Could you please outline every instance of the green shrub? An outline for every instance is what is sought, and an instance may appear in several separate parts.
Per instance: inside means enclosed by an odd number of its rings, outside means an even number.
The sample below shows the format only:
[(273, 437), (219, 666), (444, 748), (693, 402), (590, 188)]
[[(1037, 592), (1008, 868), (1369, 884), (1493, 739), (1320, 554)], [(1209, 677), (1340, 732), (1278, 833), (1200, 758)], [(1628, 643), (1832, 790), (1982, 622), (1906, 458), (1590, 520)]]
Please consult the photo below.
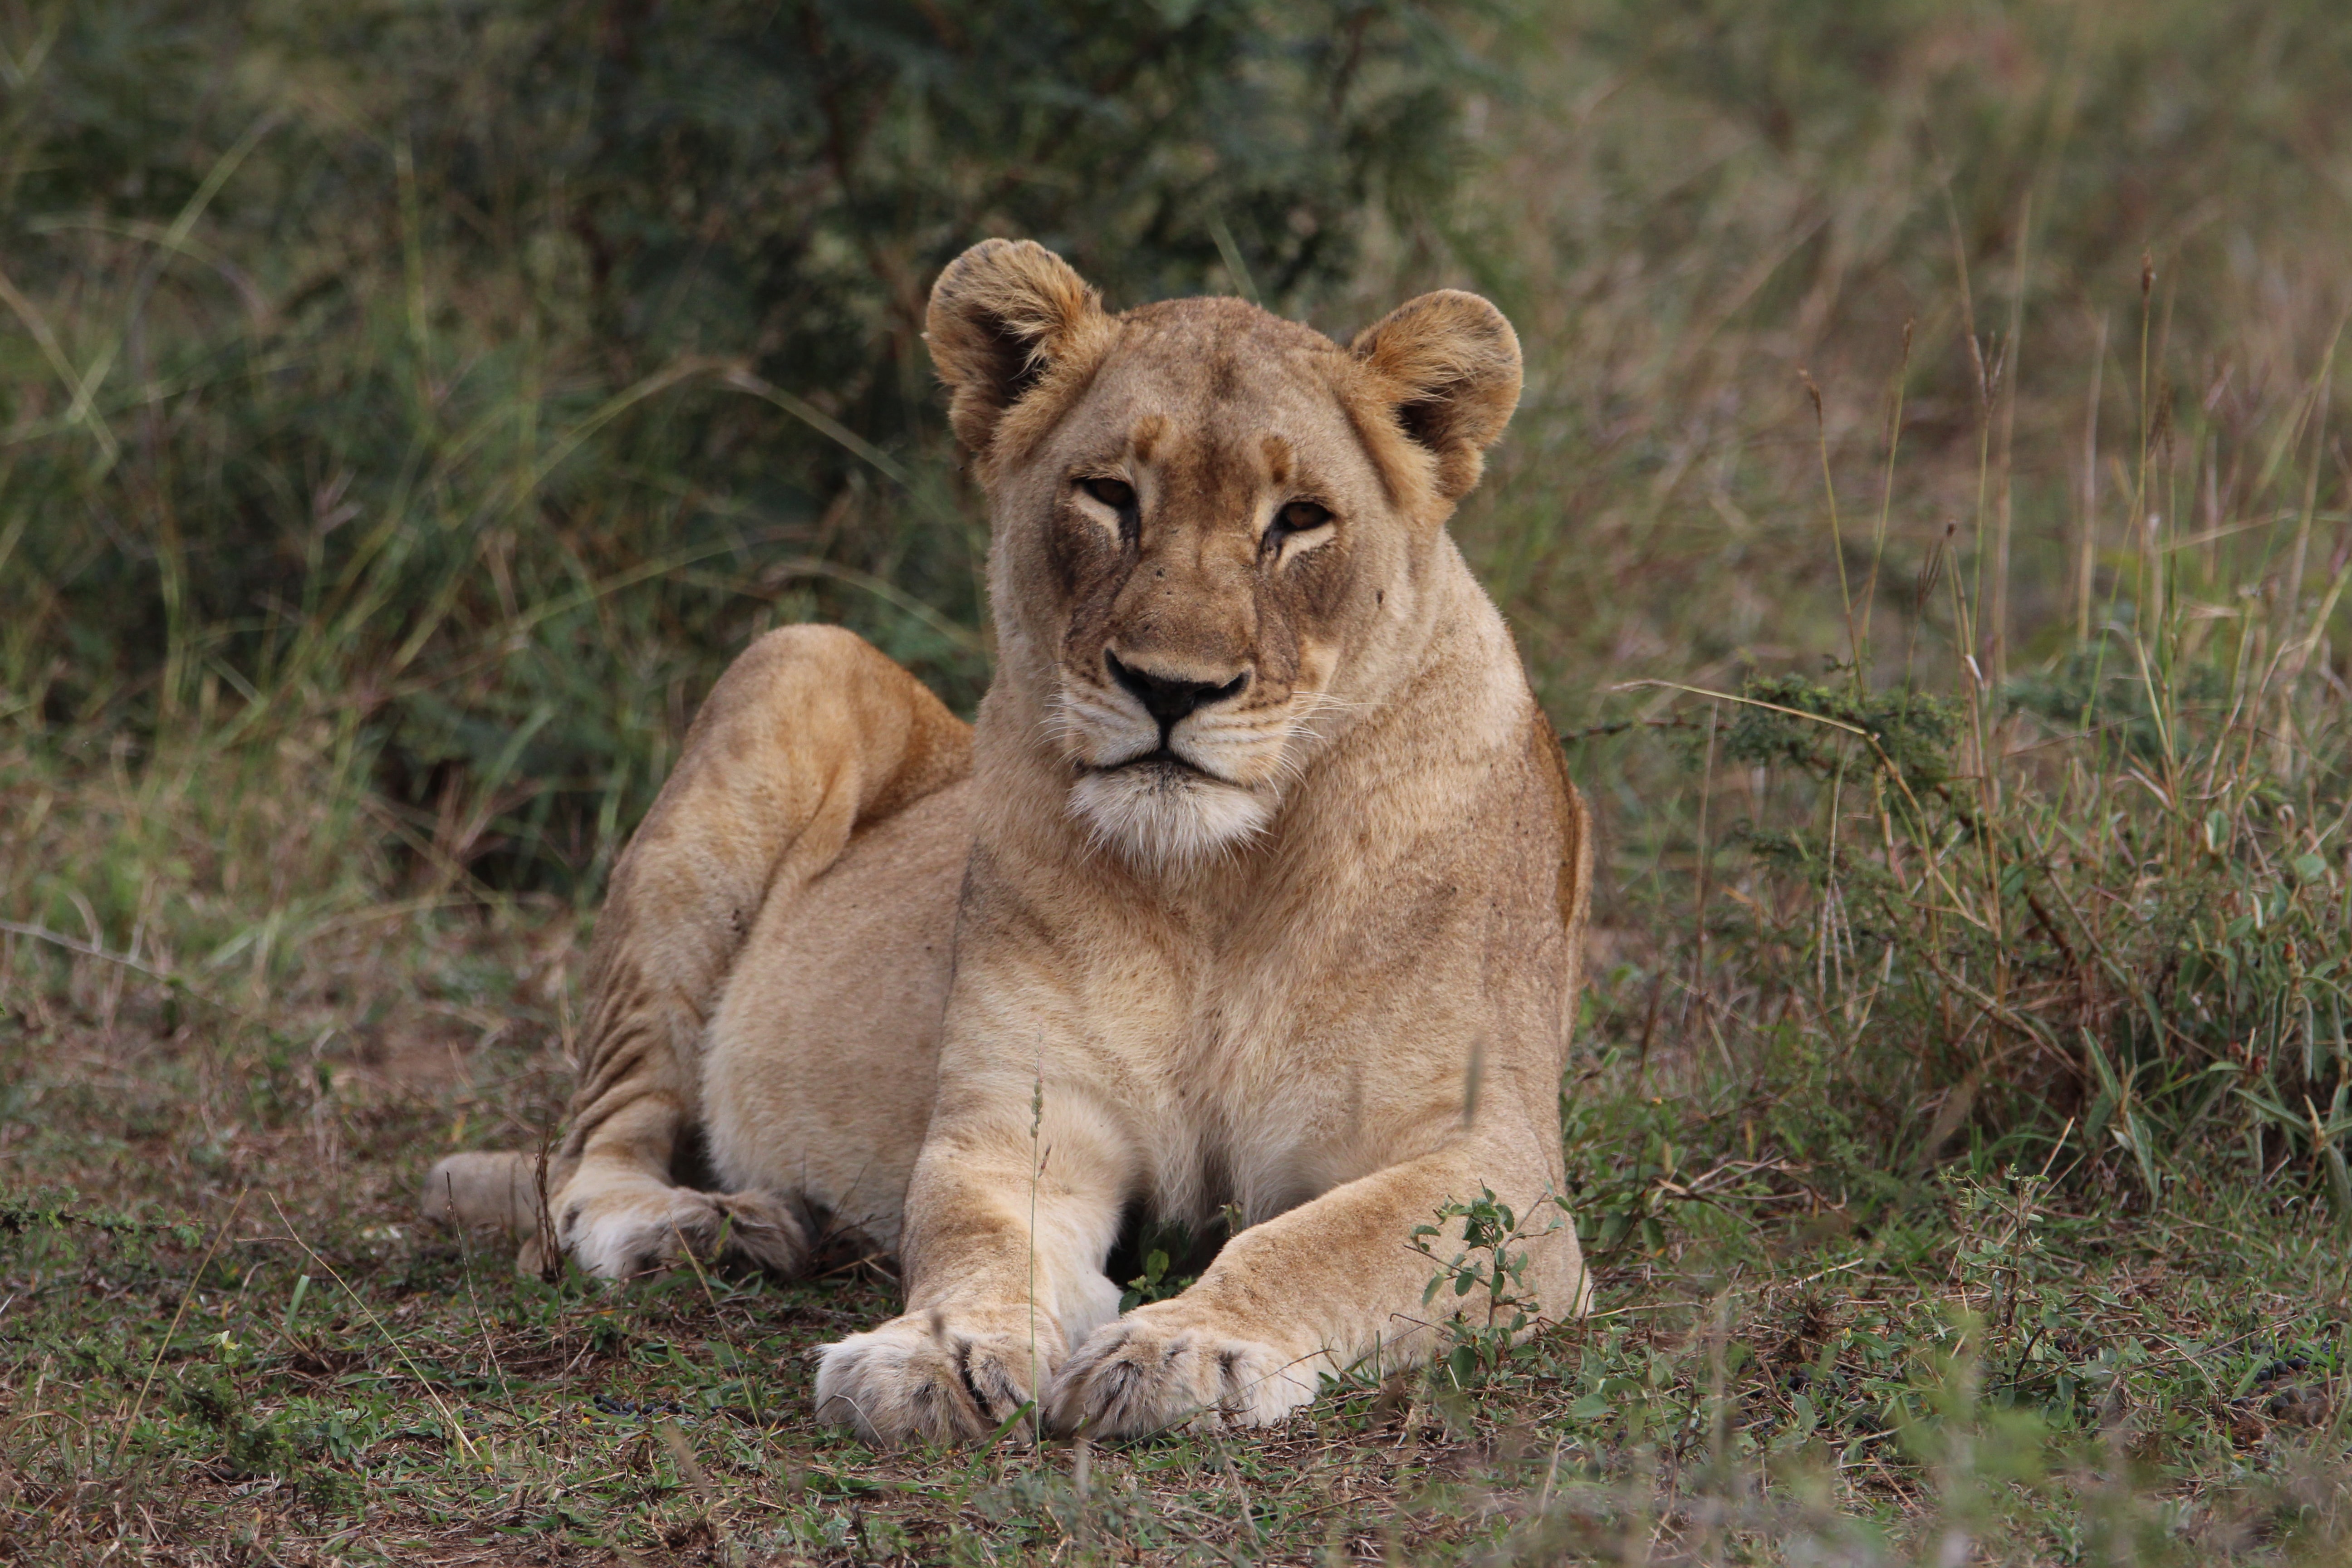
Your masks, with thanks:
[(1120, 301), (1231, 289), (1306, 310), (1350, 277), (1363, 230), (1381, 212), (1427, 211), (1461, 162), (1460, 100), (1487, 77), (1438, 11), (1396, 0), (870, 4), (566, 6), (65, 7), (13, 28), (25, 75), (6, 110), (16, 152), (0, 185), (0, 234), (23, 335), (0, 339), (0, 710), (17, 721), (143, 735), (194, 710), (282, 724), (328, 717), (367, 760), (417, 861), (507, 885), (586, 886), (666, 771), (669, 726), (751, 632), (813, 616), (853, 624), (967, 705), (986, 680), (977, 510), (956, 482), (919, 334), (929, 279), (960, 247), (1001, 232), (1058, 246)]

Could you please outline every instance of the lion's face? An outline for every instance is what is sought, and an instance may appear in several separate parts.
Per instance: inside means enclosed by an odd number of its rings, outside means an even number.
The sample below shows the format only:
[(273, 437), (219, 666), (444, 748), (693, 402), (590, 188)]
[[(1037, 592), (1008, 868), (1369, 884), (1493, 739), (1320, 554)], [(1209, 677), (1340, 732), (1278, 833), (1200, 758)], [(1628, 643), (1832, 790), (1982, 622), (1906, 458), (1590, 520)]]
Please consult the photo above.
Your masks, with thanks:
[(1231, 300), (1139, 311), (1125, 321), (1108, 363), (1007, 491), (1024, 542), (1004, 546), (1024, 562), (1019, 613), (1053, 642), (1050, 740), (1073, 772), (1072, 804), (1100, 837), (1156, 863), (1181, 860), (1241, 842), (1262, 828), (1322, 737), (1313, 721), (1334, 707), (1333, 679), (1384, 595), (1375, 585), (1397, 575), (1408, 538), (1331, 383), (1336, 344)]
[(994, 511), (993, 594), (1007, 679), (1025, 684), (1039, 716), (1034, 739), (1067, 773), (1069, 807), (1097, 838), (1145, 867), (1175, 866), (1239, 847), (1267, 826), (1316, 752), (1407, 672), (1423, 626), (1417, 588), (1444, 521), (1517, 398), (1517, 349), (1498, 312), (1471, 295), (1427, 295), (1365, 333), (1352, 349), (1235, 300), (1185, 300), (1108, 317), (1068, 268), (1037, 247), (989, 242), (952, 265), (933, 294), (932, 350), (953, 390), (957, 431), (978, 454)]

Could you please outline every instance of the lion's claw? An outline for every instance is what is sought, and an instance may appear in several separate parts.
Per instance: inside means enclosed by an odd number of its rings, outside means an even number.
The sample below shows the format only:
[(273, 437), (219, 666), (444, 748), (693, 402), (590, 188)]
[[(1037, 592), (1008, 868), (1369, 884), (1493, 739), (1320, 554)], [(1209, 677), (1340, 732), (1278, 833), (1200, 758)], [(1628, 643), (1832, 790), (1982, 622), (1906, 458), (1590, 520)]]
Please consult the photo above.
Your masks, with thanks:
[(905, 1316), (824, 1348), (814, 1392), (820, 1418), (853, 1426), (868, 1443), (888, 1445), (909, 1441), (944, 1442), (984, 1438), (1015, 1415), (1031, 1399), (1031, 1389), (1049, 1373), (1059, 1346), (1041, 1336), (1034, 1347), (1025, 1334), (957, 1324), (938, 1313)]
[(805, 1228), (784, 1203), (758, 1192), (713, 1194), (646, 1182), (588, 1195), (570, 1194), (559, 1201), (561, 1242), (586, 1273), (604, 1279), (625, 1279), (677, 1266), (688, 1255), (710, 1258), (722, 1251), (783, 1276), (797, 1272), (808, 1253)]
[(1213, 1314), (1191, 1308), (1180, 1300), (1140, 1308), (1097, 1331), (1065, 1365), (1055, 1380), (1048, 1399), (1052, 1423), (1059, 1431), (1112, 1436), (1136, 1436), (1180, 1426), (1269, 1426), (1314, 1399), (1327, 1356), (1319, 1351), (1297, 1356), (1239, 1332)]

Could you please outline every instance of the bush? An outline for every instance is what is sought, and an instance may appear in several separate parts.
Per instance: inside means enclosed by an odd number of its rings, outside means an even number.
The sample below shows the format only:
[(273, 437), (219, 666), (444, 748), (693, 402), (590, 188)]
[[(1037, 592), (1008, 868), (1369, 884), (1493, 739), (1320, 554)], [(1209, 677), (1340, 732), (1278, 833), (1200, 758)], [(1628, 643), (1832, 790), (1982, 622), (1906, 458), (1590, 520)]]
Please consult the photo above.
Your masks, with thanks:
[(1231, 288), (1305, 310), (1349, 276), (1363, 229), (1381, 210), (1428, 212), (1461, 159), (1459, 100), (1485, 77), (1437, 11), (1395, 0), (1180, 3), (551, 5), (71, 8), (21, 40), (29, 68), (10, 110), (20, 153), (0, 198), (13, 309), (32, 333), (6, 341), (0, 419), (13, 434), (0, 484), (0, 710), (43, 724), (145, 734), (192, 709), (333, 722), (371, 763), (416, 858), (508, 886), (592, 887), (609, 838), (643, 809), (667, 764), (666, 731), (748, 635), (774, 618), (852, 623), (964, 703), (985, 683), (978, 518), (955, 482), (919, 337), (929, 280), (959, 248), (996, 232), (1056, 245), (1122, 301)]

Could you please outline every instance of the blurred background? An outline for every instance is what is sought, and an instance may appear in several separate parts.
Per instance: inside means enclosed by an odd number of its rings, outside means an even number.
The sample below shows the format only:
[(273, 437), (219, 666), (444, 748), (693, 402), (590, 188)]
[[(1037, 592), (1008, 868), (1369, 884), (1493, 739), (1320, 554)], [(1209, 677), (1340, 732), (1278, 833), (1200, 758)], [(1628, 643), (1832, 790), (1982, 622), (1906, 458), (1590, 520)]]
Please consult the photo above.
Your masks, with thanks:
[[(2295, 1102), (2341, 1083), (2340, 906), (2347, 447), (2334, 411), (2352, 237), (2352, 13), (2327, 2), (1895, 3), (1003, 3), (36, 5), (0, 3), (0, 980), (15, 1017), (116, 1050), (124, 1001), (180, 1018), (173, 984), (351, 1053), (437, 989), (513, 1037), (557, 1035), (582, 921), (717, 671), (763, 627), (817, 617), (859, 628), (968, 713), (989, 676), (980, 507), (946, 436), (919, 327), (936, 268), (980, 237), (1030, 236), (1061, 251), (1120, 305), (1192, 291), (1241, 293), (1342, 337), (1416, 290), (1458, 284), (1500, 301), (1528, 347), (1526, 403), (1455, 533), (1506, 611), (1610, 839), (1591, 1047), (1669, 1055), (1787, 1025), (1867, 1046), (1883, 1110), (1942, 1105), (1990, 1136), (2165, 1102), (2326, 1184), (2338, 1140)], [(2289, 1117), (2205, 1105), (2214, 1063), (2236, 1063)]]

